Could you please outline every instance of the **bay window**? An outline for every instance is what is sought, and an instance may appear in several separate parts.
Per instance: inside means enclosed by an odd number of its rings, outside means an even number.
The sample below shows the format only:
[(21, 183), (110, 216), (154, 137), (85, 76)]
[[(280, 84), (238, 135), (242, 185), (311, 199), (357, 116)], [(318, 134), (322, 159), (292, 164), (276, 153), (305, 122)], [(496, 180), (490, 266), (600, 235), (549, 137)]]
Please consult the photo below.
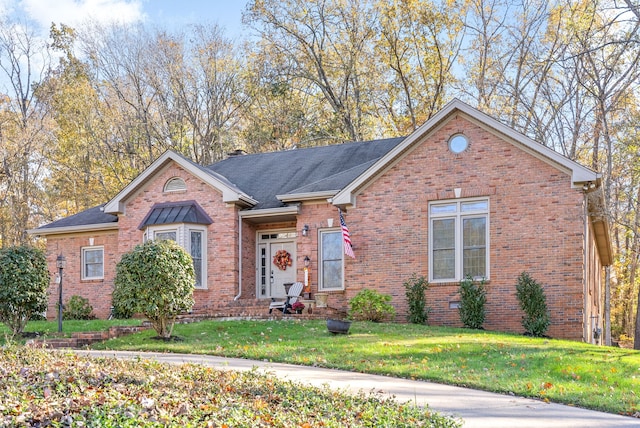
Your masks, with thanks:
[(202, 226), (186, 224), (172, 225), (149, 226), (145, 233), (145, 240), (149, 239), (160, 240), (172, 240), (176, 242), (186, 250), (192, 257), (196, 280), (195, 283), (195, 288), (206, 288), (206, 228)]

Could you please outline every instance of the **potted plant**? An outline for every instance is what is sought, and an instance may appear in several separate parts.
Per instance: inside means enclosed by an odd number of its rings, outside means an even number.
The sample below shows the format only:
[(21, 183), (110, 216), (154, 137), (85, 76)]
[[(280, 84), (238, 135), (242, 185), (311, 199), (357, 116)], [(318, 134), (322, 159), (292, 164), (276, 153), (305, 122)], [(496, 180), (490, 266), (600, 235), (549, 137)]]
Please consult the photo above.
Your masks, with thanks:
[(292, 311), (298, 314), (301, 314), (303, 309), (305, 308), (305, 306), (302, 302), (298, 301), (295, 301), (291, 306), (291, 311)]

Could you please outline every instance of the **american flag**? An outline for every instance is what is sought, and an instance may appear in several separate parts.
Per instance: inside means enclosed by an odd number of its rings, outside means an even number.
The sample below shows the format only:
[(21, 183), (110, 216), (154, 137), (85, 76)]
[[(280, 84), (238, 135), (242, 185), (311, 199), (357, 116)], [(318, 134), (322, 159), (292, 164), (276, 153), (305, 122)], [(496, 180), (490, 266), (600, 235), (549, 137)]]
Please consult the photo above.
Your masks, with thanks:
[(348, 228), (344, 220), (341, 209), (338, 208), (343, 240), (344, 244), (344, 248), (345, 254), (355, 259), (355, 254), (354, 254), (351, 242), (350, 235)]

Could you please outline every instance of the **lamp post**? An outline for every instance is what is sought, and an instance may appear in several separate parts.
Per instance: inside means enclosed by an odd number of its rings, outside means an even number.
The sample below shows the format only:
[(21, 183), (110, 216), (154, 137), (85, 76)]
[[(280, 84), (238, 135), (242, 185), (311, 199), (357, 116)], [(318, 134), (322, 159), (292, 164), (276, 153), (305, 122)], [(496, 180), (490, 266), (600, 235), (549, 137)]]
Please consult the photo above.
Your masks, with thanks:
[(58, 312), (58, 333), (62, 332), (62, 319), (63, 305), (62, 301), (63, 279), (63, 269), (65, 268), (66, 260), (64, 256), (61, 253), (56, 260), (56, 266), (58, 267), (59, 283), (59, 289)]

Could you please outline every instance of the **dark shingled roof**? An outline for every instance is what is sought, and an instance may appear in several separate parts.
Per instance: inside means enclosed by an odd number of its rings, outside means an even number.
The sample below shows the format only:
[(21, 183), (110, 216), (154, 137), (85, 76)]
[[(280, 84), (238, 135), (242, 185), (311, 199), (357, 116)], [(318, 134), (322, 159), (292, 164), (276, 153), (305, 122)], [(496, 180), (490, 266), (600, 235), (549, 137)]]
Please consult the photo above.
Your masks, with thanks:
[(284, 205), (275, 195), (341, 190), (402, 141), (403, 137), (397, 138), (343, 144), (259, 154), (234, 156), (210, 165), (209, 169), (225, 177), (232, 183), (259, 202), (253, 209), (276, 208)]
[(104, 204), (97, 206), (78, 213), (39, 227), (38, 229), (46, 229), (62, 227), (67, 227), (118, 222), (118, 217), (114, 215), (105, 213), (102, 210)]
[[(201, 166), (189, 161), (196, 167), (215, 177), (231, 187), (235, 187), (259, 202), (252, 210), (286, 206), (275, 195), (307, 193), (341, 190), (392, 149), (403, 141), (405, 137), (361, 142), (355, 142), (326, 146), (258, 154), (233, 156), (206, 167)], [(117, 216), (102, 212), (104, 204), (37, 228), (45, 229), (117, 222)], [(194, 210), (187, 209), (178, 213), (182, 220), (197, 214)], [(149, 212), (149, 215), (172, 215), (171, 211), (161, 209)], [(205, 221), (199, 216), (194, 222)]]

